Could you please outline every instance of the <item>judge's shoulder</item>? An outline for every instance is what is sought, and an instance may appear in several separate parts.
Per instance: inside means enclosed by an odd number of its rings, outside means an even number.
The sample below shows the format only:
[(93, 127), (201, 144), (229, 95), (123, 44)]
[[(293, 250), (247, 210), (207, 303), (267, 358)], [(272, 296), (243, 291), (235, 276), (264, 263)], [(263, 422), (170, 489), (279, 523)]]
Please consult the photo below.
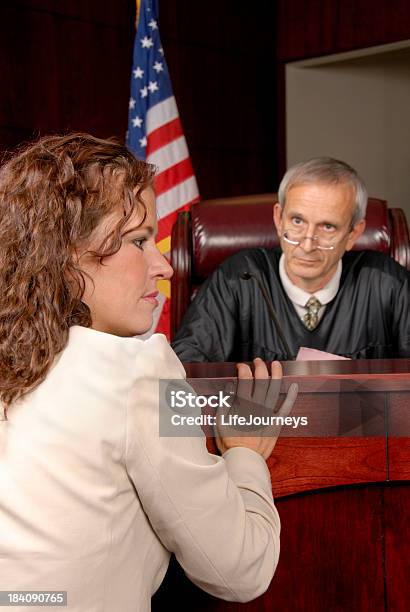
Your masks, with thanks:
[(353, 250), (345, 253), (343, 257), (343, 265), (348, 268), (353, 267), (368, 273), (374, 272), (388, 275), (402, 281), (410, 279), (410, 271), (390, 256), (381, 252), (368, 250), (364, 251), (354, 251)]

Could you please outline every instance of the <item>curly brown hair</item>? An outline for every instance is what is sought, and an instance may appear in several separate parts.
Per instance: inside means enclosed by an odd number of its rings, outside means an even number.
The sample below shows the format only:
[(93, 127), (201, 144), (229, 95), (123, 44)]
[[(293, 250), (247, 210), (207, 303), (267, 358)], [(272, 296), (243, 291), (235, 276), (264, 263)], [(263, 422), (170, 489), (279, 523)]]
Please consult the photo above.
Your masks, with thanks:
[(103, 140), (87, 134), (78, 133), (61, 136), (47, 136), (25, 146), (12, 155), (0, 169), (0, 400), (6, 407), (34, 389), (46, 376), (56, 357), (67, 345), (69, 328), (75, 324), (90, 327), (92, 322), (89, 308), (81, 301), (85, 287), (83, 272), (77, 267), (76, 248), (87, 245), (93, 231), (105, 217), (115, 210), (120, 212), (119, 220), (94, 255), (101, 259), (118, 251), (121, 245), (122, 230), (136, 208), (143, 205), (140, 193), (153, 184), (154, 169), (150, 164), (136, 159), (126, 147), (111, 139)]

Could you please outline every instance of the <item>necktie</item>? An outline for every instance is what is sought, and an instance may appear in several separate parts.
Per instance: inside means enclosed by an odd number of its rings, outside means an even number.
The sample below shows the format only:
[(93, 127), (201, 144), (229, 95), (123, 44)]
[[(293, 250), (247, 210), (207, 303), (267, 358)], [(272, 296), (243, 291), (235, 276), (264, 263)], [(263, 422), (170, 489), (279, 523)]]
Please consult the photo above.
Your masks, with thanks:
[(313, 295), (307, 302), (305, 306), (307, 313), (303, 317), (303, 322), (307, 329), (311, 331), (315, 329), (318, 323), (318, 314), (321, 304), (319, 300)]

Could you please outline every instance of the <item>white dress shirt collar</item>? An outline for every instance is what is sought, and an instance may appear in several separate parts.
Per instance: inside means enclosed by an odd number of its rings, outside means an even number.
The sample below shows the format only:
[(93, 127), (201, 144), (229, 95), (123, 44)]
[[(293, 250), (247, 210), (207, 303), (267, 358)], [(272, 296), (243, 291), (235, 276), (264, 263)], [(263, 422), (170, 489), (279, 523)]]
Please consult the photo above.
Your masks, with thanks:
[(321, 289), (313, 293), (309, 293), (295, 285), (290, 279), (285, 270), (285, 257), (282, 253), (279, 264), (279, 272), (281, 281), (285, 291), (289, 298), (295, 306), (304, 307), (308, 300), (313, 295), (324, 305), (330, 302), (336, 295), (339, 288), (342, 269), (342, 262), (339, 260), (336, 271), (328, 283)]

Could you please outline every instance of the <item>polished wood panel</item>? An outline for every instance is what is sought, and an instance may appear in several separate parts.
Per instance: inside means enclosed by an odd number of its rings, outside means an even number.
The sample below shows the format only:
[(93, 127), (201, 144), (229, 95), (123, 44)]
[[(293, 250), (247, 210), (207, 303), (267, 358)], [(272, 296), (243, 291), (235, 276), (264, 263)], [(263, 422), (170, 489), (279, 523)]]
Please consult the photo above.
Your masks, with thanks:
[(378, 612), (384, 610), (383, 558), (382, 537), (383, 532), (382, 501), (383, 491), (381, 487), (366, 486), (304, 495), (278, 501), (277, 505), (282, 521), (281, 546), (281, 558), (269, 590), (271, 609), (285, 609), (290, 612), (302, 611), (306, 612), (326, 611), (373, 610)]
[[(345, 360), (323, 361), (291, 361), (283, 363), (284, 376), (308, 376), (317, 377), (328, 376), (342, 377), (361, 376), (367, 379), (380, 377), (383, 381), (393, 380), (397, 378), (404, 384), (410, 384), (410, 359), (375, 359), (373, 360)], [(236, 363), (184, 363), (187, 378), (196, 378), (229, 377), (236, 376)]]
[[(360, 360), (308, 362), (284, 362), (284, 387), (287, 388), (292, 381), (298, 381), (299, 394), (292, 412), (294, 416), (309, 415), (310, 425), (309, 438), (301, 429), (293, 435), (291, 429), (282, 428), (281, 436), (268, 462), (271, 473), (274, 494), (277, 498), (294, 494), (299, 492), (352, 484), (409, 479), (410, 469), (410, 359), (395, 360)], [(187, 374), (193, 379), (235, 375), (235, 364), (220, 363), (216, 364), (185, 364)], [(207, 443), (210, 452), (217, 452), (214, 440), (209, 437)]]
[[(269, 612), (275, 610), (284, 610), (288, 612), (334, 612), (361, 611), (386, 612), (385, 595), (384, 568), (385, 564), (384, 525), (385, 519), (384, 496), (391, 491), (380, 485), (366, 485), (322, 492), (311, 493), (280, 499), (276, 503), (282, 522), (281, 545), (281, 557), (274, 577), (267, 593), (252, 602), (245, 604), (228, 603), (208, 596), (195, 587), (184, 577), (181, 569), (174, 562), (161, 588), (153, 600), (153, 612), (160, 612), (175, 607), (182, 612), (194, 610), (199, 612)], [(402, 529), (407, 500), (402, 506), (403, 513), (400, 520), (389, 525), (390, 533), (386, 548), (394, 558), (389, 561), (388, 592), (391, 588), (390, 610), (404, 610), (406, 587), (405, 583), (401, 591), (398, 587), (399, 579), (405, 581), (406, 561), (399, 570), (395, 588), (390, 581), (390, 576), (401, 562), (400, 555), (395, 556), (394, 543), (398, 552), (405, 552), (405, 541)], [(388, 516), (393, 520), (394, 500), (405, 496), (408, 490), (399, 485), (393, 488), (390, 498)]]
[(384, 542), (385, 569), (387, 586), (386, 591), (386, 609), (390, 612), (407, 612), (410, 600), (410, 500), (410, 486), (394, 486), (384, 489), (384, 511), (385, 519)]
[(301, 438), (297, 439), (285, 438), (279, 440), (268, 462), (272, 480), (272, 489), (275, 498), (291, 495), (299, 492), (356, 483), (385, 481), (387, 477), (387, 468), (385, 464), (386, 452), (386, 439), (377, 437), (367, 438)]
[[(409, 427), (410, 359), (372, 362), (322, 362), (306, 364), (294, 362), (285, 365), (285, 371), (293, 373), (289, 380), (299, 377), (299, 385), (304, 386), (303, 403), (310, 408), (323, 402), (322, 408), (343, 416), (337, 423), (340, 428), (357, 428), (357, 409), (371, 418), (361, 420), (357, 434), (374, 423), (372, 409), (385, 420), (385, 435), (327, 438), (280, 438), (269, 462), (275, 501), (282, 520), (281, 555), (277, 571), (266, 594), (247, 604), (226, 603), (206, 595), (189, 583), (175, 563), (153, 602), (153, 611), (160, 612), (174, 605), (181, 610), (197, 610), (203, 612), (259, 612), (275, 610), (290, 612), (348, 611), (403, 612), (408, 608), (410, 562), (409, 525), (410, 490), (408, 483), (409, 438), (402, 433)], [(188, 373), (228, 376), (234, 374), (234, 364), (195, 364)], [(208, 438), (208, 449), (216, 451), (213, 438)], [(338, 385), (342, 400), (337, 404), (335, 392)], [(328, 423), (332, 426), (337, 422), (331, 417)], [(347, 484), (362, 480), (363, 484)], [(369, 480), (380, 481), (369, 485)]]
[(388, 472), (390, 480), (410, 480), (410, 393), (399, 392), (389, 394), (388, 435)]

